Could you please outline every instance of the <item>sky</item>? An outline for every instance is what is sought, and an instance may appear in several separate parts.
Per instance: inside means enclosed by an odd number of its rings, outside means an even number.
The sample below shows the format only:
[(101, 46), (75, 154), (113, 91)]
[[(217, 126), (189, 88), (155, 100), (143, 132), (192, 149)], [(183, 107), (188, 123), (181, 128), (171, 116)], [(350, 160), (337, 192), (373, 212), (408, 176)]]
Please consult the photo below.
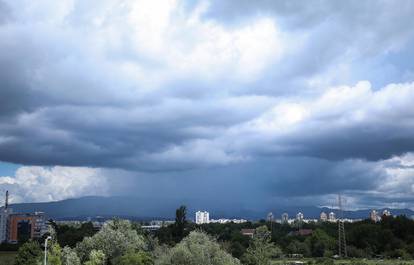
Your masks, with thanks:
[(414, 2), (410, 0), (391, 1), (265, 0), (252, 1), (104, 0), (0, 0), (0, 193), (10, 189), (12, 202), (39, 202), (94, 195), (103, 196), (137, 196), (170, 200), (203, 200), (206, 206), (216, 205), (238, 209), (255, 209), (292, 205), (333, 205), (338, 192), (345, 196), (347, 209), (379, 207), (414, 208)]

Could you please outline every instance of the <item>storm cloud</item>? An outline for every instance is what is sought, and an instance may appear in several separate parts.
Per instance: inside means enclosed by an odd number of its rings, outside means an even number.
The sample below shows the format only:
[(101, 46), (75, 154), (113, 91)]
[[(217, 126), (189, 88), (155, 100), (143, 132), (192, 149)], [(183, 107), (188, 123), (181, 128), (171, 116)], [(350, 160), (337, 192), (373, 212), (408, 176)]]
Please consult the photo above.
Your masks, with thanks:
[[(294, 200), (323, 205), (336, 193), (345, 193), (356, 205), (387, 204), (410, 206), (408, 198), (412, 195), (414, 172), (396, 160), (412, 163), (414, 148), (414, 29), (414, 4), (410, 1), (349, 1), (340, 3), (328, 1), (82, 1), (73, 0), (32, 2), (24, 0), (0, 1), (0, 161), (26, 165), (26, 170), (17, 171), (15, 176), (4, 176), (3, 182), (18, 186), (28, 168), (35, 168), (38, 175), (53, 175), (47, 167), (68, 168), (62, 176), (70, 183), (87, 179), (94, 183), (98, 174), (103, 182), (95, 189), (64, 193), (66, 197), (87, 195), (135, 193), (130, 186), (147, 193), (152, 185), (177, 198), (178, 187), (188, 192), (188, 198), (199, 196), (191, 191), (203, 183), (207, 196), (214, 190), (228, 190), (227, 199), (255, 203)], [(32, 195), (20, 200), (46, 200)], [(243, 198), (246, 190), (250, 190), (251, 198)], [(51, 194), (50, 199), (62, 199)], [(81, 169), (94, 171), (87, 174)]]

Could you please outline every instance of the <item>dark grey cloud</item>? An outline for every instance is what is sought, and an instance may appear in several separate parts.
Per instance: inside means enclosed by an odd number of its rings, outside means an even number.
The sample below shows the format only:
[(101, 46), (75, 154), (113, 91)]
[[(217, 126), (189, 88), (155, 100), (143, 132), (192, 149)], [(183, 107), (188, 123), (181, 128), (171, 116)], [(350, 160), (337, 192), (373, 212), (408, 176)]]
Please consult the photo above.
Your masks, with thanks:
[[(293, 197), (300, 201), (311, 196), (318, 200), (341, 190), (353, 194), (380, 189), (377, 180), (388, 176), (375, 164), (414, 151), (413, 131), (414, 71), (411, 58), (414, 35), (411, 18), (414, 8), (412, 1), (391, 2), (273, 1), (211, 1), (207, 6), (200, 2), (180, 2), (176, 5), (107, 1), (100, 3), (77, 1), (53, 1), (30, 5), (25, 0), (0, 2), (0, 160), (24, 165), (95, 167), (125, 170), (131, 179), (155, 179), (167, 187), (182, 182), (189, 196), (196, 196), (190, 191), (202, 183), (208, 193), (235, 185), (228, 197), (241, 198), (253, 185), (257, 199)], [(400, 190), (401, 194), (413, 192)]]

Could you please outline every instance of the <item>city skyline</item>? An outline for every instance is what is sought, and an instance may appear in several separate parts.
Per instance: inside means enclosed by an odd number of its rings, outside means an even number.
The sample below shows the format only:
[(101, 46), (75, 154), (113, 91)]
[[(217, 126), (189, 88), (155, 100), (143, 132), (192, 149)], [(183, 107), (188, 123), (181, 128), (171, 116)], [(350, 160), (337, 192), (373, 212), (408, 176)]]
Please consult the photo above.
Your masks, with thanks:
[(301, 1), (116, 1), (47, 0), (37, 3), (27, 0), (0, 0), (0, 172), (0, 199), (7, 189), (11, 192), (10, 203), (47, 202), (87, 196), (138, 196), (149, 205), (164, 202), (178, 205), (189, 202), (219, 211), (251, 211), (310, 205), (332, 207), (339, 193), (344, 197), (344, 209), (414, 208), (414, 51), (414, 1), (319, 1), (315, 2)]

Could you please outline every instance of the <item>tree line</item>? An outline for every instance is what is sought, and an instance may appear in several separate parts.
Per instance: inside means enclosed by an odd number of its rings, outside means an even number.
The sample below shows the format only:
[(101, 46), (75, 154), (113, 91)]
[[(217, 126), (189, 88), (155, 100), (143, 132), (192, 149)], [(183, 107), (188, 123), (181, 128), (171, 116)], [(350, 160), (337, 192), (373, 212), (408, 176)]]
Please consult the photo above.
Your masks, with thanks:
[[(78, 227), (52, 224), (51, 235), (53, 239), (48, 249), (48, 264), (57, 265), (200, 265), (231, 265), (235, 264), (256, 265), (269, 265), (273, 259), (283, 259), (290, 256), (311, 257), (317, 262), (329, 263), (337, 252), (337, 224), (327, 222), (307, 223), (291, 225), (263, 221), (255, 222), (219, 224), (215, 223), (199, 225), (186, 221), (186, 207), (182, 206), (176, 210), (175, 223), (161, 228), (153, 233), (143, 231), (138, 223), (117, 219), (106, 222), (99, 231), (95, 231), (91, 223), (85, 223)], [(393, 217), (385, 215), (380, 222), (375, 223), (368, 220), (352, 223), (346, 223), (348, 253), (349, 257), (358, 258), (389, 258), (412, 259), (414, 255), (414, 221), (404, 216)], [(30, 241), (20, 245), (15, 263), (17, 265), (37, 265), (42, 263), (42, 240)], [(253, 238), (242, 235), (241, 229), (256, 229)], [(309, 229), (313, 232), (308, 235), (298, 235), (298, 229)]]

